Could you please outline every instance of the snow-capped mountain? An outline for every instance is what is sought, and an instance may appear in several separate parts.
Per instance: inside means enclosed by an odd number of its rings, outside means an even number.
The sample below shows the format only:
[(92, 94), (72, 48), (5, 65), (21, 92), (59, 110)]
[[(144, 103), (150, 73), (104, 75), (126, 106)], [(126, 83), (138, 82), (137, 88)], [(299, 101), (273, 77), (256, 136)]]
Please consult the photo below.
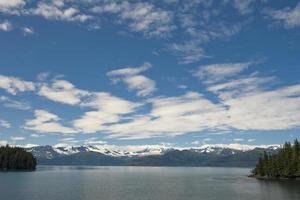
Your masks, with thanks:
[(181, 151), (189, 151), (197, 153), (208, 154), (235, 154), (239, 152), (246, 152), (258, 148), (269, 150), (275, 150), (279, 148), (279, 145), (267, 146), (239, 146), (231, 144), (232, 145), (205, 145), (198, 147), (193, 147), (179, 148), (160, 145), (131, 146), (100, 145), (74, 146), (61, 145), (51, 146), (48, 145), (44, 146), (38, 146), (27, 148), (27, 151), (31, 152), (38, 158), (52, 159), (58, 157), (67, 156), (79, 153), (88, 152), (93, 152), (102, 154), (107, 156), (116, 157), (141, 157), (153, 155), (162, 155), (167, 152), (176, 150)]
[(102, 144), (104, 145), (71, 146), (64, 145), (27, 147), (27, 151), (32, 152), (37, 158), (39, 164), (50, 165), (83, 165), (114, 166), (186, 166), (215, 166), (248, 167), (253, 167), (259, 158), (263, 153), (265, 151), (271, 154), (275, 154), (280, 146), (275, 145), (271, 146), (243, 146), (235, 144), (227, 145), (205, 145), (195, 148), (196, 147), (190, 148), (173, 147), (162, 145), (128, 146), (119, 146)]

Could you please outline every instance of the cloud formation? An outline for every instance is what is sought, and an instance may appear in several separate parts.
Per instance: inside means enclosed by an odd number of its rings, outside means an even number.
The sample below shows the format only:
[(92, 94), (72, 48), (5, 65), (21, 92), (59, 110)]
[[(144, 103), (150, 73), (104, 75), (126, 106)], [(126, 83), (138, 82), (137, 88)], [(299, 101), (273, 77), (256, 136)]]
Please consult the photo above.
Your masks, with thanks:
[(7, 21), (4, 21), (0, 22), (0, 31), (4, 31), (7, 32), (12, 30), (13, 26), (10, 22), (6, 20)]
[(24, 129), (38, 132), (39, 133), (57, 133), (68, 134), (77, 133), (75, 132), (77, 131), (72, 128), (63, 126), (59, 122), (61, 119), (56, 115), (47, 111), (43, 110), (36, 110), (34, 111), (35, 119), (27, 120), (26, 121), (24, 127)]
[(223, 80), (234, 76), (238, 74), (248, 68), (251, 63), (249, 62), (245, 63), (232, 63), (218, 64), (214, 64), (203, 66), (198, 67), (198, 70), (194, 72), (194, 74), (193, 75), (197, 77), (201, 80), (205, 81), (207, 83), (213, 83), (218, 82)]
[(300, 3), (299, 3), (293, 8), (287, 7), (283, 9), (276, 10), (272, 10), (272, 9), (267, 12), (268, 15), (275, 20), (276, 20), (283, 23), (284, 24), (286, 28), (292, 28), (300, 26)]
[(114, 70), (107, 73), (107, 76), (114, 82), (112, 83), (117, 83), (121, 81), (127, 85), (130, 91), (131, 90), (136, 90), (138, 96), (142, 96), (142, 97), (150, 95), (156, 90), (156, 83), (152, 80), (145, 76), (139, 74), (149, 69), (152, 65), (149, 63), (145, 63), (141, 66), (136, 68), (131, 68), (131, 67)]
[(95, 6), (91, 10), (95, 13), (101, 14), (105, 13), (116, 14), (119, 22), (123, 23), (128, 22), (129, 29), (135, 32), (141, 32), (148, 36), (157, 36), (162, 37), (168, 34), (174, 29), (174, 25), (172, 23), (172, 12), (161, 9), (156, 7), (152, 4), (148, 2), (142, 2), (132, 3), (128, 1), (122, 1), (121, 3), (115, 2), (105, 2), (104, 4)]
[(86, 112), (80, 117), (72, 122), (73, 126), (80, 132), (87, 133), (95, 133), (101, 131), (107, 131), (108, 127), (113, 123), (117, 123), (122, 119), (124, 115), (129, 114), (135, 111), (135, 109), (141, 104), (134, 103), (111, 95), (107, 93), (94, 93), (92, 98), (87, 102), (83, 103), (82, 106), (92, 108), (95, 110)]
[(19, 110), (27, 110), (31, 109), (31, 106), (29, 102), (25, 101), (20, 101), (14, 100), (6, 96), (0, 96), (0, 102), (4, 107), (11, 108)]
[(50, 100), (66, 104), (75, 105), (81, 103), (82, 99), (83, 98), (88, 95), (89, 95), (89, 92), (82, 90), (78, 89), (71, 83), (65, 80), (53, 80), (51, 85), (50, 86), (47, 84), (43, 84), (40, 88), (38, 94), (47, 98)]
[(36, 15), (41, 16), (47, 19), (54, 20), (67, 21), (80, 22), (84, 22), (87, 20), (92, 18), (92, 16), (81, 13), (81, 11), (75, 7), (69, 6), (71, 7), (66, 6), (63, 1), (58, 1), (46, 2), (42, 1), (37, 4), (36, 8), (31, 8), (29, 11), (29, 15)]
[(18, 92), (33, 91), (35, 90), (35, 86), (33, 82), (25, 81), (21, 79), (15, 77), (0, 75), (0, 88), (4, 89), (9, 93), (13, 95), (16, 95)]
[(11, 125), (8, 121), (4, 120), (0, 120), (0, 128), (10, 128), (11, 126)]
[(26, 1), (24, 0), (0, 0), (0, 12), (8, 13), (11, 14), (15, 13), (16, 9), (22, 8), (26, 3)]
[(12, 136), (9, 138), (13, 141), (21, 141), (27, 139), (25, 137), (19, 136)]
[(23, 27), (22, 29), (24, 36), (33, 35), (34, 33), (34, 29), (31, 27)]

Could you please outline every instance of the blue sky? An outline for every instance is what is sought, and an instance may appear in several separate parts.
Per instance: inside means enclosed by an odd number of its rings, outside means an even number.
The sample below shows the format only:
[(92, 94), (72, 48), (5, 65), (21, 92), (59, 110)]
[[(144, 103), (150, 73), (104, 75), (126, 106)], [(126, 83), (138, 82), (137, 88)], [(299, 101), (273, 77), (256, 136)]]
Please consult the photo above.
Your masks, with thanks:
[(92, 144), (123, 145), (155, 145), (198, 146), (204, 144), (231, 144), (235, 143), (247, 145), (277, 144), (300, 137), (300, 59), (300, 3), (296, 1), (244, 0), (201, 0), (185, 1), (175, 0), (153, 1), (57, 0), (30, 1), (26, 0), (0, 1), (0, 144), (51, 144), (66, 143), (72, 145)]

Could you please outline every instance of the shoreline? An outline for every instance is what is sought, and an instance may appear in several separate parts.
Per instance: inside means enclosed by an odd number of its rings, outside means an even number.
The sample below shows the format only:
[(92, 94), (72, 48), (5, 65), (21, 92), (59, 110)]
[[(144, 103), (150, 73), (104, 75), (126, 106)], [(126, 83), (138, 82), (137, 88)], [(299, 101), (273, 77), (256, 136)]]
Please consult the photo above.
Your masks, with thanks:
[(250, 174), (251, 175), (249, 175), (246, 177), (253, 178), (260, 180), (295, 180), (300, 181), (300, 177), (292, 177), (294, 178), (286, 177), (274, 177), (262, 176)]

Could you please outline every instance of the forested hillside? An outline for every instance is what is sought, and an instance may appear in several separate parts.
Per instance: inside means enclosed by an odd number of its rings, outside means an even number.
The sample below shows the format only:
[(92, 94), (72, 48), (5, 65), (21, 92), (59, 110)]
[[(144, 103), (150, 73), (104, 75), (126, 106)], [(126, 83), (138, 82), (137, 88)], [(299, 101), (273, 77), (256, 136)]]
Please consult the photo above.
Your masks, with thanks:
[(34, 156), (30, 153), (25, 151), (24, 149), (18, 147), (2, 146), (4, 147), (0, 147), (0, 170), (35, 170), (36, 166), (36, 160)]
[(300, 146), (298, 140), (295, 140), (293, 146), (290, 142), (286, 142), (276, 155), (270, 155), (265, 152), (264, 154), (259, 160), (254, 170), (253, 171), (253, 175), (257, 177), (276, 178), (296, 178), (300, 177)]

